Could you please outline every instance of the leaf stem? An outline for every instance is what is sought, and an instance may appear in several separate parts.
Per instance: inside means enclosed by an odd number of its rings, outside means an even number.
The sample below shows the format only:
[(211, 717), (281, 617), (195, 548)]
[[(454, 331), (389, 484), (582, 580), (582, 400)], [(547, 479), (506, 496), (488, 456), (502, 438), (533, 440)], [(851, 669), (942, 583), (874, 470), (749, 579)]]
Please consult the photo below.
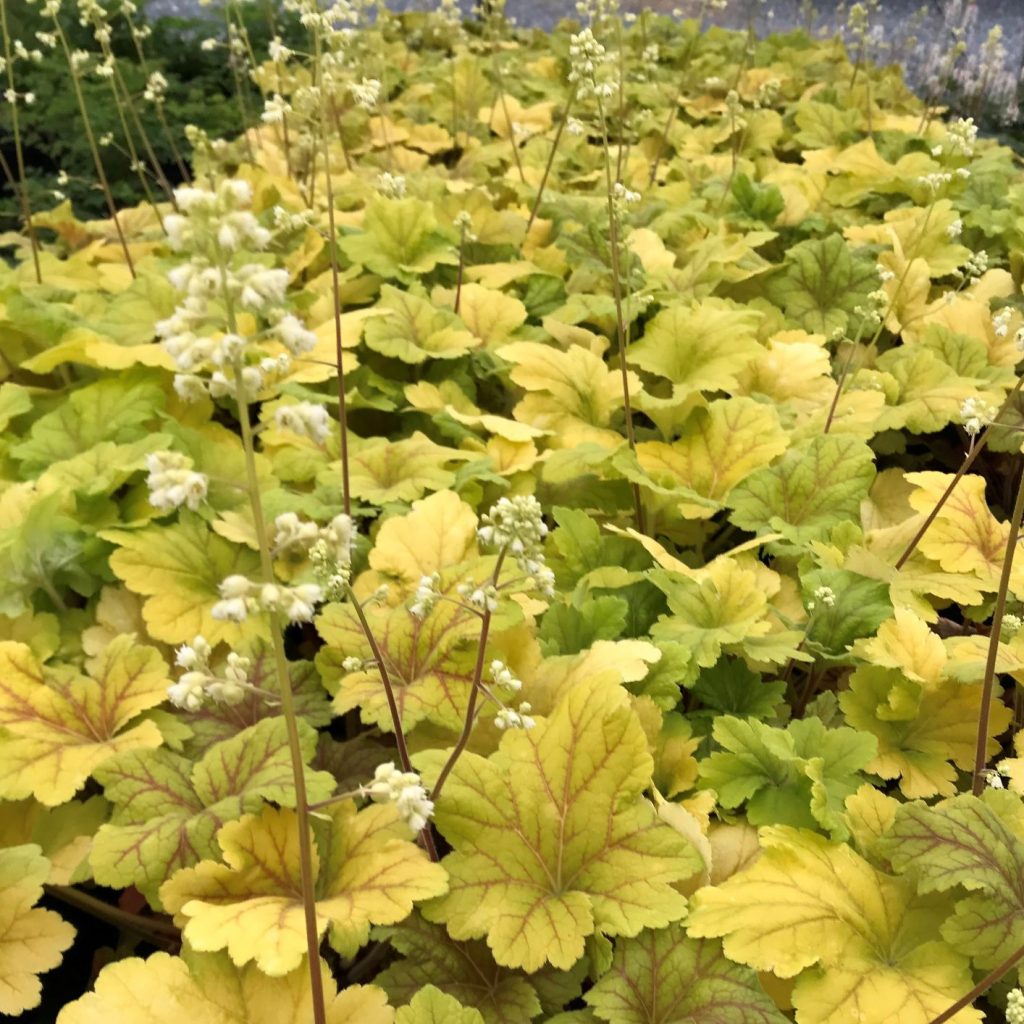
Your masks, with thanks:
[(990, 432), (995, 428), (1001, 426), (998, 422), (999, 417), (1007, 410), (1024, 383), (1024, 376), (1018, 378), (1014, 386), (1008, 394), (999, 412), (978, 438), (940, 498), (895, 564), (895, 569), (900, 570), (910, 557), (934, 521), (942, 507), (952, 494), (957, 485), (986, 446)]
[(931, 1020), (928, 1024), (945, 1024), (963, 1009), (969, 1006), (979, 997), (1000, 980), (1019, 962), (1024, 958), (1024, 946), (1022, 946), (995, 968), (967, 993), (943, 1012)]
[(994, 689), (1000, 634), (1006, 607), (1010, 578), (1020, 530), (1021, 520), (1024, 515), (1024, 470), (1022, 470), (1010, 522), (999, 585), (991, 625), (978, 723), (972, 791), (978, 797), (985, 787), (983, 772), (987, 758), (986, 753), (991, 706)]
[[(403, 730), (400, 711), (398, 707), (393, 684), (381, 650), (361, 604), (356, 597), (350, 585), (346, 585), (346, 594), (358, 618), (365, 638), (370, 647), (378, 669), (384, 689), (394, 730), (399, 759), (403, 771), (409, 772), (413, 770)], [(432, 861), (437, 862), (439, 859), (430, 829), (429, 823), (420, 833), (426, 850)]]
[[(456, 744), (440, 772), (432, 790), (431, 799), (436, 805), (445, 783), (456, 763), (468, 744), (476, 716), (476, 705), (482, 686), (483, 667), (486, 655), (486, 648), (492, 617), (492, 612), (488, 608), (483, 615), (472, 686), (462, 731)], [(496, 586), (506, 552), (502, 548), (492, 575), (492, 583)]]
[[(305, 776), (305, 761), (302, 751), (280, 618), (277, 612), (270, 612), (268, 617), (282, 712), (285, 721), (296, 799), (296, 823), (298, 835), (301, 892), (303, 905), (314, 1024), (327, 1024), (326, 1007), (319, 953), (320, 943), (316, 911), (316, 900), (309, 813)], [(250, 503), (259, 551), (261, 574), (265, 584), (274, 584), (275, 577), (260, 492), (249, 406), (241, 376), (240, 358), (235, 365), (235, 394), (242, 436)], [(226, 279), (227, 272), (222, 259), (220, 271), (227, 326), (232, 333), (238, 333), (233, 301)]]
[(160, 917), (151, 917), (130, 913), (110, 904), (105, 901), (71, 886), (45, 884), (44, 889), (46, 894), (67, 904), (83, 911), (98, 919), (103, 920), (119, 928), (148, 938), (156, 943), (165, 945), (180, 943), (180, 931), (171, 921)]

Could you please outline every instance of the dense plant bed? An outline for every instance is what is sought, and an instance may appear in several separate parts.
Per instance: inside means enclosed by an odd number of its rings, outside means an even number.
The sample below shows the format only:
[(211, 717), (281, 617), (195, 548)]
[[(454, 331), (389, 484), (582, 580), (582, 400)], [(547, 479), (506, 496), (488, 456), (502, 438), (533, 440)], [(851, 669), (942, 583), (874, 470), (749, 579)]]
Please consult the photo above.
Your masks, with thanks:
[(262, 126), (229, 143), (198, 138), (194, 183), (166, 201), (83, 222), (65, 205), (35, 215), (0, 292), (0, 1013), (62, 1024), (181, 1022), (609, 1022), (963, 1024), (1020, 1012), (1017, 965), (1024, 956), (1024, 708), (1024, 560), (1014, 558), (1024, 501), (1020, 456), (1024, 182), (1009, 151), (922, 107), (897, 78), (800, 33), (761, 40), (648, 14), (630, 23), (598, 13), (549, 35), (514, 31), (498, 19), (471, 32), (442, 14), (389, 17), (351, 33), (306, 8), (307, 54), (277, 48), (257, 76), (267, 95)]

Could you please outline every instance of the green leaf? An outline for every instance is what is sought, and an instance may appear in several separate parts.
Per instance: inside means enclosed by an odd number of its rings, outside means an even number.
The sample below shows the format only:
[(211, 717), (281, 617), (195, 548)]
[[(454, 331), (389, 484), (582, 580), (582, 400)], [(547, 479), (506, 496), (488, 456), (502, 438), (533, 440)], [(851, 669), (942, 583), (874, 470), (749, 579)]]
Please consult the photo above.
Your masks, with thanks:
[(613, 640), (622, 635), (630, 607), (624, 599), (614, 596), (588, 597), (580, 608), (571, 605), (554, 604), (543, 617), (538, 634), (544, 654), (574, 654), (586, 649), (598, 640)]
[(741, 173), (736, 175), (732, 185), (731, 192), (737, 208), (745, 217), (753, 221), (771, 225), (785, 209), (785, 202), (779, 188), (772, 184), (755, 183), (745, 174)]
[(585, 997), (597, 1016), (612, 1024), (782, 1024), (787, 1018), (779, 1012), (761, 987), (753, 971), (725, 958), (719, 942), (688, 938), (680, 925), (672, 925), (656, 931), (645, 930), (636, 937), (617, 941), (611, 967)]
[(809, 331), (830, 335), (836, 328), (846, 330), (856, 307), (868, 305), (867, 295), (879, 286), (874, 260), (855, 255), (841, 234), (833, 234), (823, 239), (812, 239), (798, 243), (787, 251), (785, 269), (769, 281), (767, 287), (770, 299), (781, 307), (791, 321)]
[(782, 824), (827, 830), (839, 839), (849, 835), (843, 816), (844, 801), (864, 782), (861, 772), (877, 753), (877, 744), (873, 736), (848, 728), (828, 729), (815, 717), (793, 721), (784, 729), (771, 727), (752, 719), (744, 720), (724, 715), (714, 720), (713, 737), (725, 750), (713, 753), (699, 764), (703, 781), (717, 791), (720, 805), (731, 809), (747, 801), (747, 817), (753, 825)]
[(891, 831), (876, 844), (880, 854), (888, 859), (898, 873), (906, 873), (915, 881), (920, 892), (966, 891), (970, 894), (957, 900), (955, 911), (942, 925), (942, 935), (952, 947), (970, 954), (980, 969), (995, 967), (1024, 943), (1024, 843), (1020, 835), (1020, 797), (1004, 792), (987, 793), (984, 800), (965, 793), (930, 807), (916, 802), (900, 805)]
[(725, 657), (713, 666), (702, 670), (692, 688), (693, 693), (705, 707), (713, 711), (758, 719), (771, 718), (785, 693), (786, 685), (783, 680), (762, 681), (761, 675), (753, 671), (739, 658)]
[[(175, 871), (218, 853), (214, 835), (223, 824), (259, 809), (264, 800), (291, 807), (295, 805), (294, 785), (285, 721), (280, 717), (267, 719), (210, 748), (197, 764), (164, 749), (133, 751), (111, 759), (95, 772), (115, 810), (110, 823), (102, 826), (96, 836), (90, 860), (98, 883), (120, 889), (134, 885), (159, 909), (157, 889)], [(327, 772), (307, 772), (307, 788), (311, 802), (327, 798), (335, 788), (334, 778)], [(300, 734), (305, 761), (312, 757), (316, 747), (316, 732), (300, 721)]]
[(732, 521), (743, 529), (755, 532), (781, 532), (791, 541), (801, 544), (826, 537), (830, 530), (844, 520), (859, 518), (860, 503), (866, 496), (875, 477), (874, 454), (866, 443), (850, 436), (827, 435), (816, 437), (801, 447), (790, 448), (775, 465), (757, 471), (737, 486), (727, 500), (733, 510)]
[(568, 972), (545, 968), (528, 976), (521, 971), (499, 966), (484, 941), (454, 941), (442, 925), (431, 924), (415, 913), (398, 925), (377, 929), (375, 935), (388, 941), (403, 957), (374, 977), (374, 983), (382, 987), (396, 1005), (407, 1002), (423, 985), (434, 984), (455, 997), (464, 1005), (478, 1009), (487, 1024), (520, 1024), (554, 1008), (560, 1008), (578, 995), (583, 975), (582, 966)]
[[(801, 581), (809, 610), (813, 601), (807, 634), (808, 640), (818, 645), (831, 656), (843, 656), (855, 640), (874, 635), (881, 624), (892, 617), (893, 611), (888, 584), (842, 569), (821, 569), (802, 574)], [(833, 594), (831, 605), (815, 595), (823, 587), (827, 587)]]

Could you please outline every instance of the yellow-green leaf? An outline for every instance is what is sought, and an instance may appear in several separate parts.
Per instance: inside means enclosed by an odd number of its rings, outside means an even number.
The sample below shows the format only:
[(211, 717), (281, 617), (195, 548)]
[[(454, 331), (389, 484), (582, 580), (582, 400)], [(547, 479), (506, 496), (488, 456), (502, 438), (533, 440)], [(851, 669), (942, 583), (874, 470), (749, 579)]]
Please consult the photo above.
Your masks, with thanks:
[(567, 970), (581, 958), (587, 937), (597, 932), (609, 935), (634, 935), (645, 927), (661, 927), (683, 915), (687, 901), (672, 887), (702, 868), (701, 856), (684, 838), (659, 820), (653, 807), (639, 796), (650, 781), (653, 765), (644, 731), (621, 687), (601, 679), (582, 681), (557, 706), (549, 718), (528, 732), (508, 733), (490, 760), (467, 752), (459, 760), (437, 804), (437, 826), (455, 849), (442, 861), (450, 876), (451, 893), (423, 908), (427, 919), (444, 922), (454, 939), (486, 937), (498, 964), (534, 971), (546, 963)]
[[(195, 949), (208, 952), (226, 949), (236, 966), (252, 962), (267, 975), (287, 974), (300, 964), (307, 950), (299, 862), (298, 833), (294, 811), (265, 807), (259, 815), (248, 815), (221, 828), (216, 837), (225, 863), (208, 860), (177, 872), (160, 888), (160, 899), (182, 924), (184, 937)], [(318, 825), (321, 835), (313, 856), (318, 931), (329, 930), (330, 942), (344, 956), (352, 956), (368, 939), (371, 924), (392, 924), (410, 914), (414, 901), (438, 896), (447, 889), (445, 872), (408, 838), (410, 833), (392, 805), (372, 805), (359, 812), (349, 800), (329, 808), (329, 823)]]
[(63, 953), (72, 943), (76, 931), (53, 911), (34, 907), (43, 892), (43, 885), (48, 879), (50, 865), (38, 846), (29, 844), (0, 850), (0, 1015), (14, 1016), (39, 1005), (41, 993), (39, 975), (56, 967), (61, 961)]
[(18, 799), (31, 795), (49, 807), (67, 802), (104, 761), (123, 751), (157, 747), (163, 742), (160, 730), (152, 720), (136, 721), (142, 713), (164, 701), (170, 681), (167, 666), (156, 649), (140, 645), (131, 634), (112, 641), (99, 656), (89, 677), (69, 668), (48, 669), (40, 666), (27, 646), (11, 642), (0, 643), (0, 726), (5, 731), (0, 740), (0, 757), (5, 769), (0, 774), (0, 797)]

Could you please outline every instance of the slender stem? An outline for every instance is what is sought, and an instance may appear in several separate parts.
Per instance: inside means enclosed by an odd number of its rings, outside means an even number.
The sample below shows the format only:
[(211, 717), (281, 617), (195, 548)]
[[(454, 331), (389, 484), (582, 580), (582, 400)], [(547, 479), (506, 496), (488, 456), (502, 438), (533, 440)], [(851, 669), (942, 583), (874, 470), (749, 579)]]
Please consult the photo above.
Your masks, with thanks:
[(850, 371), (859, 342), (862, 328), (862, 323), (858, 328), (856, 336), (852, 341), (848, 355), (839, 376), (823, 429), (823, 434), (829, 434), (835, 416), (843, 389), (843, 384)]
[(995, 968), (967, 993), (943, 1012), (931, 1020), (928, 1024), (945, 1024), (958, 1014), (961, 1010), (969, 1006), (1015, 967), (1024, 957), (1024, 946), (1022, 946)]
[[(314, 1024), (327, 1024), (325, 999), (319, 954), (320, 942), (316, 911), (316, 897), (305, 768), (280, 618), (277, 612), (269, 612), (269, 628), (280, 695), (281, 710), (285, 721), (296, 799), (296, 822), (298, 833), (300, 876)], [(241, 430), (250, 503), (260, 558), (261, 573), (264, 583), (273, 584), (275, 580), (271, 551), (262, 505), (249, 406), (241, 376), (241, 361), (235, 364), (235, 394)], [(226, 281), (227, 271), (222, 258), (221, 265), (221, 284), (228, 328), (232, 333), (238, 333), (232, 297)]]
[(121, 225), (101, 156), (95, 138), (81, 86), (79, 74), (73, 60), (69, 44), (59, 19), (54, 14), (53, 23), (68, 65), (70, 76), (83, 124), (88, 145), (92, 155), (98, 179), (105, 198), (107, 207), (114, 225), (126, 263), (133, 279), (136, 277), (135, 267)]
[(85, 912), (98, 919), (106, 921), (121, 929), (132, 932), (163, 944), (180, 943), (180, 930), (169, 920), (158, 917), (150, 917), (127, 912), (96, 897), (70, 886), (46, 884), (44, 888), (47, 895)]
[(521, 183), (525, 184), (526, 180), (517, 142), (514, 124), (509, 114), (503, 76), (500, 63), (500, 56), (496, 50), (493, 56), (495, 76), (498, 83), (499, 97), (508, 130), (514, 160)]
[[(356, 613), (365, 638), (370, 647), (378, 669), (385, 692), (394, 731), (399, 758), (403, 771), (408, 772), (413, 770), (407, 746), (394, 688), (384, 657), (371, 627), (366, 617), (364, 609), (349, 585), (346, 589), (349, 601)], [(432, 861), (437, 862), (439, 858), (429, 824), (421, 830), (420, 835), (424, 846)]]
[(530, 213), (526, 230), (524, 234), (524, 240), (528, 237), (539, 210), (546, 184), (551, 171), (558, 146), (567, 124), (576, 95), (575, 88), (569, 95), (563, 115), (558, 125), (555, 136)]
[(42, 275), (39, 251), (40, 247), (32, 217), (31, 208), (27, 189), (24, 156), (21, 137), (17, 95), (13, 70), (14, 60), (11, 48), (6, 9), (6, 0), (0, 0), (0, 32), (2, 32), (8, 89), (14, 94), (14, 99), (9, 105), (17, 171), (17, 181), (12, 181), (12, 188), (17, 194), (30, 244), (36, 281), (42, 284)]
[(327, 110), (324, 101), (327, 91), (319, 72), (322, 62), (322, 45), (319, 31), (314, 32), (315, 64), (321, 95), (320, 109), (322, 142), (324, 159), (325, 197), (327, 210), (333, 310), (335, 331), (335, 356), (337, 376), (337, 394), (339, 410), (339, 454), (341, 465), (343, 510), (346, 515), (351, 515), (351, 505), (347, 421), (346, 386), (343, 359), (342, 307), (337, 244), (337, 235)]
[(910, 557), (934, 521), (942, 507), (949, 499), (960, 480), (968, 471), (987, 444), (990, 432), (1000, 425), (998, 419), (1008, 407), (1024, 383), (1024, 377), (1019, 377), (1004, 402), (999, 412), (993, 421), (983, 432), (967, 455), (943, 493), (895, 564), (897, 570), (901, 569)]
[[(435, 804), (439, 798), (446, 780), (468, 744), (476, 717), (476, 707), (479, 694), (482, 689), (483, 669), (492, 616), (491, 610), (487, 609), (483, 615), (472, 684), (466, 714), (461, 733), (456, 744), (440, 772), (432, 790), (431, 799)], [(505, 549), (501, 550), (492, 575), (492, 583), (496, 585), (506, 553)]]
[(1010, 520), (1006, 549), (1004, 555), (1000, 581), (991, 623), (977, 734), (972, 791), (976, 797), (983, 791), (985, 784), (983, 772), (987, 758), (987, 747), (990, 713), (994, 689), (1000, 634), (1006, 607), (1009, 584), (1024, 508), (1024, 471), (1022, 471)]
[(685, 51), (681, 65), (676, 74), (680, 83), (677, 89), (669, 110), (669, 114), (664, 127), (659, 137), (655, 156), (652, 162), (648, 182), (649, 188), (655, 184), (660, 163), (669, 134), (678, 114), (679, 102), (684, 92), (684, 75), (687, 71), (698, 41), (703, 31), (705, 14), (707, 5), (705, 0), (700, 13), (696, 30)]
[(458, 254), (459, 259), (457, 273), (457, 277), (453, 309), (456, 314), (460, 312), (462, 290), (464, 277), (465, 258), (466, 229), (464, 225), (460, 231), (460, 238)]
[[(626, 335), (622, 296), (621, 268), (619, 254), (618, 220), (614, 199), (614, 188), (611, 175), (611, 161), (606, 120), (602, 102), (598, 96), (597, 105), (602, 134), (605, 170), (607, 210), (609, 219), (609, 237), (613, 292), (615, 306), (619, 364), (621, 378), (627, 443), (632, 453), (636, 448), (626, 357)], [(637, 529), (642, 533), (646, 533), (646, 521), (639, 484), (632, 482), (631, 487), (634, 504)]]

